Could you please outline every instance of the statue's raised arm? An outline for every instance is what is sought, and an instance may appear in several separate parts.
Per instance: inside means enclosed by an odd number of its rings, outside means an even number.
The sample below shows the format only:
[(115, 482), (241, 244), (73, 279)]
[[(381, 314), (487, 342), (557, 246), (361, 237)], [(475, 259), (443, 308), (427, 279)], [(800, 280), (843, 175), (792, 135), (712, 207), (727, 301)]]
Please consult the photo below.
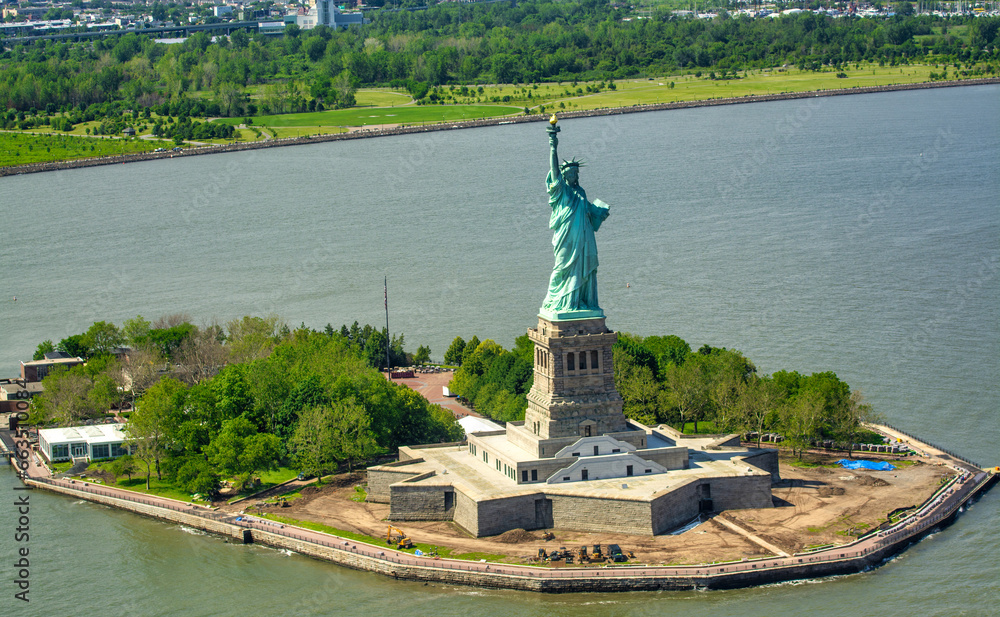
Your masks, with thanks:
[(560, 130), (556, 123), (557, 119), (554, 113), (549, 121), (550, 125), (547, 130), (549, 136), (550, 150), (550, 166), (551, 176), (554, 181), (560, 178), (561, 174), (559, 161), (557, 151), (558, 139), (557, 134)]

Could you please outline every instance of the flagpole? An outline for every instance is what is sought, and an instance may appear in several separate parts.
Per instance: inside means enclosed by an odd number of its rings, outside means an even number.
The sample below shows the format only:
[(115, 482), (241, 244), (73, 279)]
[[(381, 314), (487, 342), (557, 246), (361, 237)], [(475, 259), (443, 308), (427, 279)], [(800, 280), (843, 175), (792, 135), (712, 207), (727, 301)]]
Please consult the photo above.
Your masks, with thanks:
[(385, 303), (386, 325), (386, 352), (387, 374), (390, 381), (391, 379), (391, 369), (389, 349), (390, 344), (388, 311), (387, 290), (387, 275), (384, 281), (384, 297)]

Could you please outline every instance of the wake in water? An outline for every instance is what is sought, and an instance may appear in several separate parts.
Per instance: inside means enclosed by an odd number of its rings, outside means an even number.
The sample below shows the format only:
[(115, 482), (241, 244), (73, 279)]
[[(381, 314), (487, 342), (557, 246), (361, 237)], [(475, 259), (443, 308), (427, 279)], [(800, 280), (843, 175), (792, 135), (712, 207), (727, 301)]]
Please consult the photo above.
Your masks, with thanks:
[(179, 528), (182, 531), (193, 535), (204, 536), (209, 534), (201, 530), (181, 525)]

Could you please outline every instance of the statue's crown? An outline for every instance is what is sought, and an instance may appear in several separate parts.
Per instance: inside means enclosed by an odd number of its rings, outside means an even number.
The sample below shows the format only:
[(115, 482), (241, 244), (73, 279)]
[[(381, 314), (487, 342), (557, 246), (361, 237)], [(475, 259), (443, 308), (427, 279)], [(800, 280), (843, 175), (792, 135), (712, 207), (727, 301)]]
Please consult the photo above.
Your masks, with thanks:
[(579, 160), (574, 157), (572, 160), (563, 160), (560, 166), (560, 170), (564, 170), (570, 167), (574, 167), (578, 168), (584, 166), (583, 160)]

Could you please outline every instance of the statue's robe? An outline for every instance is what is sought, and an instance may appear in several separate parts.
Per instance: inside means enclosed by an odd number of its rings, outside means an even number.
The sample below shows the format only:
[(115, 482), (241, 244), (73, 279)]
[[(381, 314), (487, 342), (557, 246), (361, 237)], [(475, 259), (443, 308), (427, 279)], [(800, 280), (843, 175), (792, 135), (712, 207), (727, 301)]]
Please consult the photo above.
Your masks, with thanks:
[(609, 209), (605, 204), (598, 205), (588, 201), (584, 190), (580, 187), (567, 184), (560, 173), (554, 176), (550, 170), (547, 179), (547, 186), (551, 210), (550, 227), (553, 232), (553, 242), (555, 262), (543, 308), (553, 311), (599, 310), (596, 275), (598, 260), (595, 232), (609, 215)]

